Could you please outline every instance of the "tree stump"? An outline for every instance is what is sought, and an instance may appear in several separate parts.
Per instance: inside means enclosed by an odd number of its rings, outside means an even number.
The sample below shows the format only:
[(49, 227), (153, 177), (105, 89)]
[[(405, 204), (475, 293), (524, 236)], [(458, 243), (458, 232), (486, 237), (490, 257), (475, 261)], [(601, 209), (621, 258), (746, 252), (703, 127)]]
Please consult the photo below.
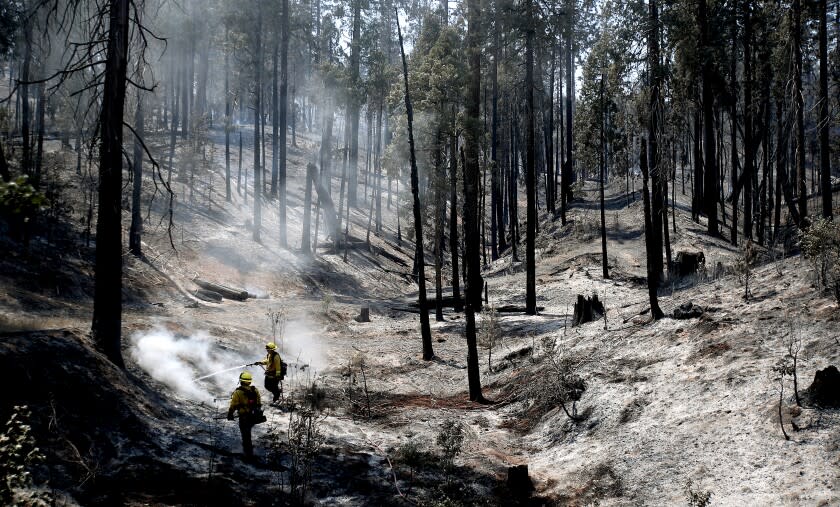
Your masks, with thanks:
[(826, 407), (840, 407), (840, 372), (836, 366), (831, 365), (824, 369), (817, 371), (812, 384), (807, 391), (812, 401), (821, 406)]
[(572, 325), (577, 326), (601, 318), (605, 313), (605, 309), (603, 305), (599, 300), (597, 295), (593, 295), (591, 298), (579, 294), (577, 296), (577, 300), (574, 306), (573, 320)]
[(370, 322), (370, 317), (369, 313), (370, 309), (369, 306), (364, 306), (360, 308), (360, 315), (353, 319), (357, 322)]
[(514, 498), (529, 498), (534, 488), (533, 483), (529, 476), (528, 467), (527, 463), (522, 465), (516, 465), (508, 467), (507, 485), (511, 493)]
[(675, 261), (675, 270), (678, 277), (682, 277), (698, 273), (705, 270), (705, 257), (703, 251), (697, 252), (681, 251), (677, 253)]

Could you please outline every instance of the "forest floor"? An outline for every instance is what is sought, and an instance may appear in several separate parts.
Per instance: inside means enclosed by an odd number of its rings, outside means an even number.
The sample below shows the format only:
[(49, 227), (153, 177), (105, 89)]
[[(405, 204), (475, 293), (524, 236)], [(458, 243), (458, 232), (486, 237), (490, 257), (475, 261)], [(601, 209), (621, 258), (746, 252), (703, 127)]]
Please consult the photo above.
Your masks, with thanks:
[[(289, 153), (288, 249), (279, 247), (276, 200), (264, 202), (261, 243), (252, 241), (253, 196), (233, 192), (232, 202), (224, 202), (224, 144), (210, 151), (217, 160), (214, 189), (177, 180), (172, 249), (163, 214), (167, 202), (158, 193), (144, 232), (144, 262), (126, 255), (124, 342), (128, 376), (112, 371), (88, 344), (92, 287), (89, 247), (60, 248), (48, 258), (15, 253), (3, 259), (0, 358), (6, 363), (39, 356), (36, 344), (51, 340), (69, 353), (85, 355), (124, 398), (137, 430), (117, 426), (106, 436), (115, 452), (96, 454), (96, 438), (69, 434), (86, 431), (81, 421), (48, 442), (87, 440), (84, 450), (55, 452), (77, 466), (66, 466), (63, 475), (89, 477), (70, 482), (64, 502), (148, 504), (212, 503), (217, 491), (235, 494), (236, 503), (261, 503), (290, 488), (288, 470), (302, 453), (288, 444), (292, 428), (311, 412), (318, 440), (308, 500), (319, 505), (430, 504), (514, 504), (505, 482), (510, 465), (528, 464), (535, 497), (521, 503), (561, 505), (686, 505), (688, 488), (712, 493), (712, 505), (837, 505), (840, 501), (840, 410), (797, 406), (787, 380), (780, 412), (790, 440), (784, 438), (779, 422), (779, 384), (772, 369), (792, 344), (799, 345), (798, 384), (802, 396), (817, 370), (840, 363), (840, 311), (836, 302), (816, 289), (807, 259), (764, 248), (752, 273), (749, 299), (734, 267), (742, 252), (690, 220), (687, 197), (678, 192), (672, 251), (704, 251), (709, 274), (675, 281), (660, 289), (660, 303), (668, 318), (649, 322), (641, 201), (628, 199), (622, 180), (607, 188), (607, 226), (610, 279), (601, 277), (599, 215), (596, 186), (587, 180), (564, 225), (544, 214), (537, 243), (537, 316), (499, 312), (500, 342), (491, 351), (480, 349), (481, 380), (489, 405), (468, 402), (464, 316), (446, 307), (441, 323), (431, 314), (435, 360), (422, 361), (418, 314), (404, 311), (418, 291), (410, 276), (413, 251), (402, 216), (402, 243), (397, 239), (397, 196), (383, 192), (383, 231), (370, 234), (370, 245), (335, 254), (321, 247), (313, 256), (300, 253), (305, 166), (316, 151), (316, 139), (301, 133)], [(255, 428), (258, 463), (241, 461), (238, 426), (221, 419), (240, 369), (199, 380), (193, 378), (260, 359), (267, 339), (276, 340), (290, 368), (283, 405), (266, 407), (268, 422)], [(525, 266), (507, 253), (483, 269), (491, 306), (524, 305)], [(191, 295), (194, 276), (246, 289), (257, 298), (209, 304)], [(546, 391), (571, 374), (586, 384), (573, 409), (578, 421), (544, 399)], [(437, 438), (445, 421), (460, 421), (466, 438), (451, 470), (442, 465)], [(597, 294), (608, 310), (605, 319), (572, 328), (572, 307), (577, 295)], [(370, 201), (360, 185), (360, 208), (352, 210), (350, 236), (365, 239)], [(674, 309), (688, 301), (705, 309), (699, 319), (670, 319)], [(251, 183), (252, 152), (246, 148), (242, 162), (246, 182)], [(42, 280), (31, 275), (56, 264), (60, 273)], [(425, 268), (430, 296), (435, 293), (431, 255)], [(370, 323), (355, 322), (361, 306), (370, 306)], [(31, 248), (47, 255), (56, 245), (37, 241)], [(334, 168), (333, 190), (337, 196), (341, 166)], [(487, 329), (490, 312), (479, 315), (479, 328)], [(253, 368), (256, 386), (263, 386), (259, 368)], [(146, 179), (145, 192), (150, 196), (155, 186)], [(163, 141), (152, 148), (166, 154)]]

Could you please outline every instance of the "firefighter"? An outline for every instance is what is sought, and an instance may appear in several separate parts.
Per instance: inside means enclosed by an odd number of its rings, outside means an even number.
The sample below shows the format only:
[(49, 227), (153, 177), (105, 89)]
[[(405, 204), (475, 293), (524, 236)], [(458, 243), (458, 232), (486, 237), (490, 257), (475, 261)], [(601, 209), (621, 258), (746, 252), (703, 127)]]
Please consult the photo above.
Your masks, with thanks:
[(265, 359), (256, 363), (265, 367), (264, 387), (273, 395), (272, 403), (277, 402), (282, 394), (283, 363), (277, 349), (275, 342), (268, 342), (265, 347), (267, 354)]
[(256, 387), (252, 386), (252, 374), (247, 371), (243, 371), (239, 377), (240, 384), (234, 391), (231, 396), (231, 400), (227, 416), (227, 420), (233, 420), (235, 411), (238, 413), (239, 425), (242, 441), (243, 451), (247, 460), (254, 457), (251, 433), (253, 426), (262, 421), (257, 421), (258, 414), (262, 414), (260, 395)]

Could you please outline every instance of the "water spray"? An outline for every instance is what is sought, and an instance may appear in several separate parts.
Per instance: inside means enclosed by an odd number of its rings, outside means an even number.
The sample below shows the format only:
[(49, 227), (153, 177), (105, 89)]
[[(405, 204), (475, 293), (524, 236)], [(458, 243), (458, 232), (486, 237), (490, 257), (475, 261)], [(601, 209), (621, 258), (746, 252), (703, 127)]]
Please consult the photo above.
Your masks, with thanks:
[(245, 367), (254, 365), (257, 363), (249, 363), (245, 364), (239, 365), (233, 367), (214, 372), (203, 376), (192, 379), (195, 381), (200, 380), (217, 375), (223, 373)]

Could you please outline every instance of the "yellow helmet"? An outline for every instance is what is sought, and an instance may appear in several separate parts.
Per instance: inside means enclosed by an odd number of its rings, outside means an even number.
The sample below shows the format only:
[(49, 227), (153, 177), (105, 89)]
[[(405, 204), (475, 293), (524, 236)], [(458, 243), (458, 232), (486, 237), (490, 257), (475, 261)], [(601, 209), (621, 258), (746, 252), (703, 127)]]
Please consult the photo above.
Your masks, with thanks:
[(276, 344), (273, 342), (268, 342), (266, 345), (266, 349), (268, 350), (275, 351), (277, 348)]
[(244, 371), (240, 374), (239, 378), (240, 382), (244, 384), (249, 384), (251, 383), (253, 379), (252, 374), (248, 371)]

